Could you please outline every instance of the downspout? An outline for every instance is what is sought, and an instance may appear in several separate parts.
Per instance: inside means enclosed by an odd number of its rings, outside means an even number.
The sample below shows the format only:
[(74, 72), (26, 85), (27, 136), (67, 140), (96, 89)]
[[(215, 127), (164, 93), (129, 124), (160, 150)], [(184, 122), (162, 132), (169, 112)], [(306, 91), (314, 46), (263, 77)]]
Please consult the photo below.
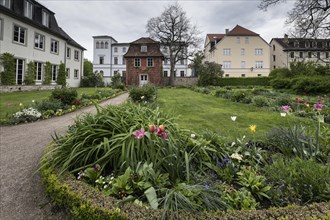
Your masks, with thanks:
[(113, 69), (112, 64), (112, 51), (113, 41), (114, 40), (110, 39), (111, 45), (109, 48), (110, 48), (110, 74), (109, 75), (111, 81), (112, 67)]

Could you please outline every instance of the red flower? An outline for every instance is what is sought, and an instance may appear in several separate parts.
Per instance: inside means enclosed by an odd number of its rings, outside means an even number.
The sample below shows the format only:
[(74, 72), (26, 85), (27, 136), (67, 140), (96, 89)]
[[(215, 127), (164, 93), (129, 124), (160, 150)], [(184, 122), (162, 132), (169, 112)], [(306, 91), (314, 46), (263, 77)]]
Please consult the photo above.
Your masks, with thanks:
[(156, 128), (154, 124), (150, 124), (152, 125), (149, 125), (149, 130), (151, 133), (155, 132)]

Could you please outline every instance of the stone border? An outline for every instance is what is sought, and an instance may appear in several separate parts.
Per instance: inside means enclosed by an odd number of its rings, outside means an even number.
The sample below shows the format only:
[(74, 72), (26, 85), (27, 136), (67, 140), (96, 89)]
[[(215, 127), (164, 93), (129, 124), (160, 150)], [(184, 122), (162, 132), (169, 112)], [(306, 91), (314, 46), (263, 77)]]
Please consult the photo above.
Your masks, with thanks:
[(27, 91), (36, 91), (49, 90), (53, 90), (57, 88), (61, 88), (63, 86), (57, 85), (0, 85), (0, 92), (6, 93), (10, 92)]

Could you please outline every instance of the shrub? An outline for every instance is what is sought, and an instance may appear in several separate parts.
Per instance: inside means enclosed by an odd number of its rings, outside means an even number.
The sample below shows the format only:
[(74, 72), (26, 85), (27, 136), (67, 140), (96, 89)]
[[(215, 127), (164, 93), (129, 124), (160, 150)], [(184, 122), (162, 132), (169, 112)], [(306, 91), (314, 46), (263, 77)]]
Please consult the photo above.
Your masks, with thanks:
[(298, 94), (325, 94), (330, 93), (330, 77), (316, 77), (318, 78), (312, 77), (314, 78), (308, 77), (300, 77), (302, 78), (297, 78), (293, 86), (291, 87), (294, 92)]
[(291, 71), (287, 68), (277, 68), (273, 70), (272, 70), (269, 75), (269, 77), (276, 78), (284, 78), (291, 77), (292, 75)]
[(36, 72), (34, 62), (30, 61), (27, 65), (27, 70), (25, 75), (24, 82), (27, 85), (34, 85), (35, 83), (36, 76)]
[(270, 78), (268, 77), (228, 77), (229, 78), (225, 77), (227, 78), (222, 78), (218, 80), (218, 82), (217, 86), (268, 86), (269, 84)]
[(56, 82), (57, 84), (62, 86), (63, 87), (67, 86), (66, 85), (66, 70), (64, 62), (63, 64), (62, 62), (59, 66), (58, 74)]
[(44, 66), (44, 75), (43, 84), (46, 85), (50, 85), (50, 84), (52, 80), (52, 67), (50, 62), (46, 62)]
[(270, 81), (270, 85), (275, 89), (289, 89), (291, 86), (291, 79), (285, 78), (275, 78)]
[(270, 192), (272, 196), (273, 203), (277, 205), (286, 205), (291, 203), (302, 204), (309, 202), (317, 202), (330, 200), (330, 167), (318, 163), (313, 160), (303, 160), (298, 158), (292, 159), (288, 159), (276, 158), (274, 163), (265, 167), (265, 174), (269, 183), (273, 186)]
[(248, 96), (249, 92), (246, 90), (238, 90), (234, 92), (231, 97), (231, 100), (235, 102), (241, 102)]
[(153, 102), (156, 100), (157, 92), (157, 88), (154, 86), (150, 84), (146, 84), (148, 85), (144, 85), (141, 87), (132, 87), (129, 91), (129, 96), (133, 102), (138, 102), (136, 103), (143, 102)]
[(30, 108), (26, 108), (21, 111), (17, 112), (11, 116), (10, 121), (10, 123), (15, 124), (27, 122), (32, 122), (37, 120), (41, 118), (42, 117), (41, 113), (37, 110), (31, 107)]
[(254, 96), (252, 100), (252, 102), (255, 106), (259, 107), (263, 107), (270, 106), (270, 101), (268, 100), (269, 99), (263, 96)]
[(279, 97), (275, 99), (275, 105), (280, 106), (278, 107), (285, 106), (293, 106), (292, 101), (292, 99), (288, 97), (284, 96), (279, 96)]
[(96, 71), (93, 75), (93, 73), (87, 76), (83, 76), (82, 80), (81, 78), (80, 86), (83, 87), (104, 87), (103, 75), (100, 73), (99, 73)]
[(65, 105), (71, 105), (77, 99), (78, 95), (77, 90), (73, 88), (60, 88), (62, 89), (57, 89), (53, 90), (50, 99), (53, 100), (51, 99), (59, 100)]
[(40, 111), (41, 112), (45, 112), (49, 110), (51, 110), (55, 112), (59, 109), (63, 109), (63, 103), (59, 100), (51, 100), (45, 99), (40, 102), (36, 102), (36, 109)]
[(7, 53), (3, 53), (0, 57), (0, 64), (2, 64), (4, 71), (0, 73), (1, 79), (1, 84), (6, 85), (15, 85), (16, 83), (15, 64), (15, 59), (13, 54)]
[(207, 86), (211, 85), (215, 86), (218, 85), (218, 81), (221, 80), (222, 75), (223, 77), (223, 72), (221, 67), (222, 66), (218, 64), (213, 62), (206, 62), (200, 66), (198, 70), (198, 77), (199, 75), (198, 82), (198, 86)]

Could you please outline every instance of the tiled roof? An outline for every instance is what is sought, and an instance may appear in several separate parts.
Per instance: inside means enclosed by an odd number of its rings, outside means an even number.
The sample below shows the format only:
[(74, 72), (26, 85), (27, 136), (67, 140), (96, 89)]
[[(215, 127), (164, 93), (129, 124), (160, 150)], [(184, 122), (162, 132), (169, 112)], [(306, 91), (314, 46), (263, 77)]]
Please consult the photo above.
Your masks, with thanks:
[(160, 43), (148, 37), (143, 37), (135, 41), (131, 42), (131, 44), (156, 44)]
[(239, 25), (236, 25), (233, 29), (226, 34), (228, 36), (258, 36), (260, 35), (243, 27)]
[[(138, 40), (131, 42), (128, 50), (124, 57), (164, 57), (164, 56), (160, 50), (160, 43), (150, 38), (143, 37), (139, 39)], [(141, 52), (141, 46), (147, 46), (147, 52)]]
[(299, 51), (330, 51), (330, 39), (316, 39), (296, 38), (273, 38), (272, 41), (275, 41), (279, 43), (283, 48), (283, 50), (287, 50), (292, 51), (292, 50)]
[(217, 39), (215, 40), (221, 39), (226, 35), (224, 34), (207, 34), (207, 36), (209, 39), (211, 41)]

